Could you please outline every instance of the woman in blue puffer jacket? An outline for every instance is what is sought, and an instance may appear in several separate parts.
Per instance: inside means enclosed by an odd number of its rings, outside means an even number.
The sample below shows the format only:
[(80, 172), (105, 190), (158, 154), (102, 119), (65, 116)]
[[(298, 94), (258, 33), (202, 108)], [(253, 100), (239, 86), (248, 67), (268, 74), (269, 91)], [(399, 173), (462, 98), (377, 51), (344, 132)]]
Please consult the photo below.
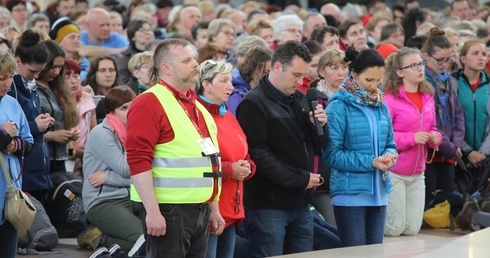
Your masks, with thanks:
[(323, 149), (323, 161), (332, 168), (331, 172), (330, 185), (332, 199), (339, 236), (343, 246), (352, 246), (381, 243), (383, 239), (383, 234), (388, 196), (392, 187), (390, 179), (386, 171), (395, 164), (398, 156), (394, 138), (391, 118), (384, 100), (383, 92), (378, 88), (384, 72), (384, 61), (380, 54), (374, 50), (369, 49), (358, 52), (350, 48), (346, 52), (346, 61), (350, 61), (349, 68), (350, 73), (348, 77), (340, 87), (338, 92), (330, 98), (326, 111), (328, 118), (328, 131), (327, 142)]

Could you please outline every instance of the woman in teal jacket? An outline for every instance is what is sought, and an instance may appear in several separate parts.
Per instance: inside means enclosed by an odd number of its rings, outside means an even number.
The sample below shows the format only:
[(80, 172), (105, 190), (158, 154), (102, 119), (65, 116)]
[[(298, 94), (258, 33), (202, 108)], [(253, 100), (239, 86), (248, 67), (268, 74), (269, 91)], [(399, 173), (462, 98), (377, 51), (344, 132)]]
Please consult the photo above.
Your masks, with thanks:
[(364, 50), (359, 53), (350, 48), (346, 51), (347, 61), (351, 61), (349, 68), (350, 74), (344, 83), (340, 86), (339, 91), (330, 98), (326, 111), (329, 120), (327, 142), (323, 149), (323, 158), (326, 164), (332, 168), (330, 182), (330, 186), (338, 232), (343, 246), (351, 246), (382, 243), (388, 195), (392, 188), (390, 179), (386, 171), (396, 163), (397, 153), (390, 114), (384, 100), (383, 92), (378, 87), (384, 72), (384, 61), (379, 53), (371, 49)]
[(485, 140), (485, 130), (488, 118), (487, 105), (489, 98), (489, 82), (487, 74), (483, 70), (487, 63), (487, 58), (486, 45), (481, 41), (476, 39), (465, 42), (460, 51), (460, 61), (463, 68), (452, 76), (458, 81), (455, 91), (463, 109), (465, 129), (465, 136), (462, 151), (471, 167), (480, 167), (488, 153), (484, 153), (480, 148)]

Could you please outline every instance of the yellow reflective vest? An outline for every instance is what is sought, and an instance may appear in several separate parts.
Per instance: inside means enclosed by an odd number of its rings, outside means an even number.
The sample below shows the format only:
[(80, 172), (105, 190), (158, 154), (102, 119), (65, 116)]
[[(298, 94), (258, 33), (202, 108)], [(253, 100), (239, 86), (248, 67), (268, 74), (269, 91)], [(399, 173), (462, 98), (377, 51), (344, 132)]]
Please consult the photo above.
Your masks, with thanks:
[[(216, 196), (219, 196), (221, 185), (221, 178), (212, 177), (212, 166), (212, 162), (216, 162), (219, 167), (221, 163), (218, 155), (213, 157), (203, 156), (201, 147), (198, 143), (202, 138), (187, 114), (173, 94), (167, 87), (157, 84), (142, 94), (153, 93), (157, 97), (165, 111), (173, 130), (175, 136), (173, 140), (169, 142), (161, 144), (157, 144), (155, 148), (152, 171), (154, 190), (158, 204), (185, 204), (202, 203), (210, 200), (216, 187)], [(219, 148), (217, 142), (217, 127), (211, 115), (202, 104), (196, 101), (196, 107), (202, 114), (206, 123), (210, 136), (216, 148)], [(141, 202), (141, 199), (136, 190), (133, 184), (130, 185), (130, 196), (132, 201)]]

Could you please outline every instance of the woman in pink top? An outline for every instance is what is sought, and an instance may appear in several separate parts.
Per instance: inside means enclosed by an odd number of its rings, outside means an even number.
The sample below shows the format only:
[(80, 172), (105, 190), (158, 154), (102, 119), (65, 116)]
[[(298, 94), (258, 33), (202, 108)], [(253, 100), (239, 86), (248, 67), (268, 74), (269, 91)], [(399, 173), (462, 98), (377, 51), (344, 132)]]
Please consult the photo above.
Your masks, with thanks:
[(80, 136), (76, 142), (70, 142), (70, 159), (75, 160), (73, 171), (75, 175), (83, 179), (82, 164), (82, 160), (84, 152), (84, 148), (89, 132), (96, 126), (95, 109), (96, 107), (94, 102), (92, 89), (88, 87), (83, 88), (81, 85), (80, 72), (81, 72), (80, 65), (75, 61), (71, 59), (66, 59), (64, 65), (66, 83), (70, 88), (72, 94), (75, 99), (80, 116), (78, 127), (80, 131)]
[(424, 72), (424, 65), (419, 50), (408, 48), (403, 48), (387, 57), (384, 78), (382, 84), (385, 91), (385, 100), (391, 114), (395, 139), (399, 154), (398, 163), (389, 172), (393, 186), (393, 191), (389, 197), (384, 234), (388, 236), (415, 235), (419, 232), (422, 223), (425, 201), (425, 184), (424, 177), (425, 165), (428, 154), (427, 147), (434, 148), (440, 144), (442, 137), (436, 128), (435, 107), (433, 96), (435, 90), (425, 81)]

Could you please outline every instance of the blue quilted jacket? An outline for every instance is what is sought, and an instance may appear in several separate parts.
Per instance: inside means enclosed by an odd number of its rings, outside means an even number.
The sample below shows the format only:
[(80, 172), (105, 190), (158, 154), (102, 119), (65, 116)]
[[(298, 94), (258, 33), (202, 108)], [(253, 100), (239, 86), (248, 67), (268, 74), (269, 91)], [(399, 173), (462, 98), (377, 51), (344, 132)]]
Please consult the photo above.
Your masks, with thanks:
[[(374, 192), (374, 173), (381, 173), (378, 169), (373, 168), (372, 161), (375, 157), (375, 151), (374, 144), (378, 145), (379, 156), (383, 155), (388, 152), (393, 153), (397, 153), (391, 119), (387, 106), (383, 103), (380, 107), (367, 107), (373, 110), (378, 124), (371, 125), (361, 105), (355, 102), (356, 98), (354, 94), (348, 92), (340, 91), (330, 98), (326, 111), (328, 118), (328, 132), (327, 141), (322, 151), (322, 156), (325, 163), (332, 168), (330, 182), (331, 193), (332, 197), (336, 195), (349, 195), (362, 193), (371, 194)], [(383, 181), (389, 194), (392, 190), (392, 186), (389, 177)], [(376, 130), (378, 142), (374, 143), (373, 130)]]

